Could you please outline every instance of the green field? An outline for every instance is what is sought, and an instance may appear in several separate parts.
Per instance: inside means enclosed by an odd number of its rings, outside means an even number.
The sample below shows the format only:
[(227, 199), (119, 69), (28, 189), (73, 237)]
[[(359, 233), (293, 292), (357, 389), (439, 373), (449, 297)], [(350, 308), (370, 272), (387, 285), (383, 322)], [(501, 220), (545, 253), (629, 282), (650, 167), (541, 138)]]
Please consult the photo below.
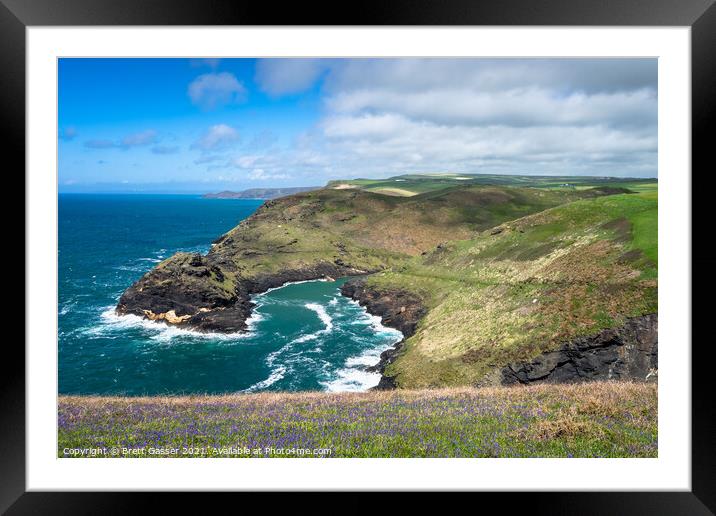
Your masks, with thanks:
[(60, 397), (58, 409), (58, 457), (311, 457), (322, 458), (349, 457), (657, 457), (657, 391), (656, 384), (594, 383), (586, 385), (544, 385), (540, 386), (331, 394), (327, 393), (267, 393), (248, 395), (142, 398)]
[(332, 181), (328, 183), (327, 188), (353, 188), (388, 195), (408, 196), (457, 186), (462, 187), (477, 185), (507, 186), (565, 190), (574, 190), (597, 187), (622, 187), (638, 192), (656, 190), (656, 181), (652, 179), (616, 178), (613, 177), (535, 176), (481, 174), (434, 173), (436, 174), (406, 174), (383, 179), (361, 179)]

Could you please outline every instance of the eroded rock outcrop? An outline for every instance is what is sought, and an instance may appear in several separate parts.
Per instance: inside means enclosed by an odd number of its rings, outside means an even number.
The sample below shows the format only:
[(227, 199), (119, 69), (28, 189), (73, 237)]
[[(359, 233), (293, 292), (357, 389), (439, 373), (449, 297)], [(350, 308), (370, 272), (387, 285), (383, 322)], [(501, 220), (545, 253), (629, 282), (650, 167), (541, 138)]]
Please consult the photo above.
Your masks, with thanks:
[(178, 253), (149, 272), (124, 292), (119, 301), (116, 311), (119, 315), (130, 314), (173, 325), (205, 331), (232, 333), (247, 329), (246, 320), (250, 315), (253, 304), (250, 299), (250, 293), (246, 286), (236, 282), (233, 274), (212, 263), (204, 256), (198, 254)]
[(289, 269), (276, 273), (244, 278), (239, 270), (229, 262), (219, 260), (213, 255), (203, 256), (199, 254), (178, 253), (146, 274), (122, 294), (116, 309), (119, 315), (133, 314), (151, 320), (200, 331), (226, 333), (233, 333), (247, 330), (247, 321), (254, 306), (250, 296), (291, 282), (364, 274), (368, 272), (345, 263), (320, 262), (300, 268)]
[(592, 336), (581, 337), (565, 344), (558, 350), (545, 353), (529, 362), (511, 364), (502, 369), (502, 384), (563, 383), (613, 379), (618, 380), (656, 380), (658, 368), (658, 314), (651, 314), (629, 319), (622, 327), (604, 330)]

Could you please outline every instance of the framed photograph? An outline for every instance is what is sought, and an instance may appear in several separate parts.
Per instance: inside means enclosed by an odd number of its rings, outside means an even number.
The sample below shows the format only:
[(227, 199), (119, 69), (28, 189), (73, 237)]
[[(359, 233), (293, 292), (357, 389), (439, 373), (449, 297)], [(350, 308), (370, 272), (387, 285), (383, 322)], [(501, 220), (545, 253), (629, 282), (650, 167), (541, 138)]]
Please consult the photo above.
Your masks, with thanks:
[[(4, 386), (2, 509), (13, 515), (57, 510), (124, 513), (141, 502), (136, 491), (500, 491), (530, 499), (538, 512), (713, 514), (714, 441), (708, 370), (713, 362), (708, 336), (698, 335), (712, 303), (691, 294), (710, 291), (713, 259), (706, 245), (710, 216), (706, 166), (714, 164), (707, 135), (714, 124), (716, 9), (711, 1), (665, 2), (511, 2), (487, 7), (472, 2), (365, 4), (353, 19), (340, 19), (316, 7), (272, 13), (229, 2), (121, 2), (2, 0), (3, 112), (7, 151), (24, 167), (26, 211), (26, 349), (9, 349)], [(692, 188), (692, 169), (701, 169), (699, 189)]]

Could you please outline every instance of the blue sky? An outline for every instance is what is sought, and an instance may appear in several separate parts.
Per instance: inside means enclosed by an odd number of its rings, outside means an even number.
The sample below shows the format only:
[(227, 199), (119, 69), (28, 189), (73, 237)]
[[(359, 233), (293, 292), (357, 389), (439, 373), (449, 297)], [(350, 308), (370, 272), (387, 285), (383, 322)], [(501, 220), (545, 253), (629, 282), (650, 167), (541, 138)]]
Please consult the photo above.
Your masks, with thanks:
[(263, 59), (62, 59), (59, 63), (59, 187), (61, 192), (137, 191), (156, 192), (200, 192), (257, 187), (320, 185), (333, 178), (382, 177), (403, 173), (433, 172), (602, 175), (637, 177), (656, 177), (657, 67), (655, 59)]

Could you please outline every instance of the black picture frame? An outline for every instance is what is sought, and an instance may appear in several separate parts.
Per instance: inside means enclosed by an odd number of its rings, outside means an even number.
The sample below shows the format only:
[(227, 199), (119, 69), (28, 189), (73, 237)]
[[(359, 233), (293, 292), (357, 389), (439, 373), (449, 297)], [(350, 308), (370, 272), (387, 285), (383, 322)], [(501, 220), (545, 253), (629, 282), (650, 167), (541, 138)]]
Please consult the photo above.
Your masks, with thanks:
[[(714, 361), (713, 340), (706, 322), (711, 314), (710, 293), (714, 292), (716, 259), (710, 249), (711, 209), (710, 187), (715, 173), (712, 138), (716, 123), (716, 64), (716, 7), (713, 0), (513, 0), (482, 2), (471, 0), (433, 1), (429, 0), (363, 1), (356, 6), (320, 3), (283, 3), (279, 9), (273, 4), (219, 0), (0, 0), (0, 102), (3, 157), (13, 157), (16, 171), (25, 165), (25, 29), (30, 26), (154, 25), (412, 25), (691, 26), (692, 114), (692, 171), (692, 221), (692, 294), (692, 342), (683, 344), (686, 351), (691, 344), (692, 364), (692, 488), (691, 492), (545, 493), (482, 494), (514, 508), (519, 506), (539, 514), (714, 514), (716, 510), (716, 443), (715, 412), (710, 383)], [(0, 509), (8, 514), (39, 514), (63, 512), (75, 514), (123, 514), (132, 510), (164, 507), (169, 498), (189, 509), (185, 495), (141, 493), (53, 493), (25, 492), (25, 355), (15, 339), (5, 339), (3, 372), (0, 376), (2, 423), (0, 427)]]

